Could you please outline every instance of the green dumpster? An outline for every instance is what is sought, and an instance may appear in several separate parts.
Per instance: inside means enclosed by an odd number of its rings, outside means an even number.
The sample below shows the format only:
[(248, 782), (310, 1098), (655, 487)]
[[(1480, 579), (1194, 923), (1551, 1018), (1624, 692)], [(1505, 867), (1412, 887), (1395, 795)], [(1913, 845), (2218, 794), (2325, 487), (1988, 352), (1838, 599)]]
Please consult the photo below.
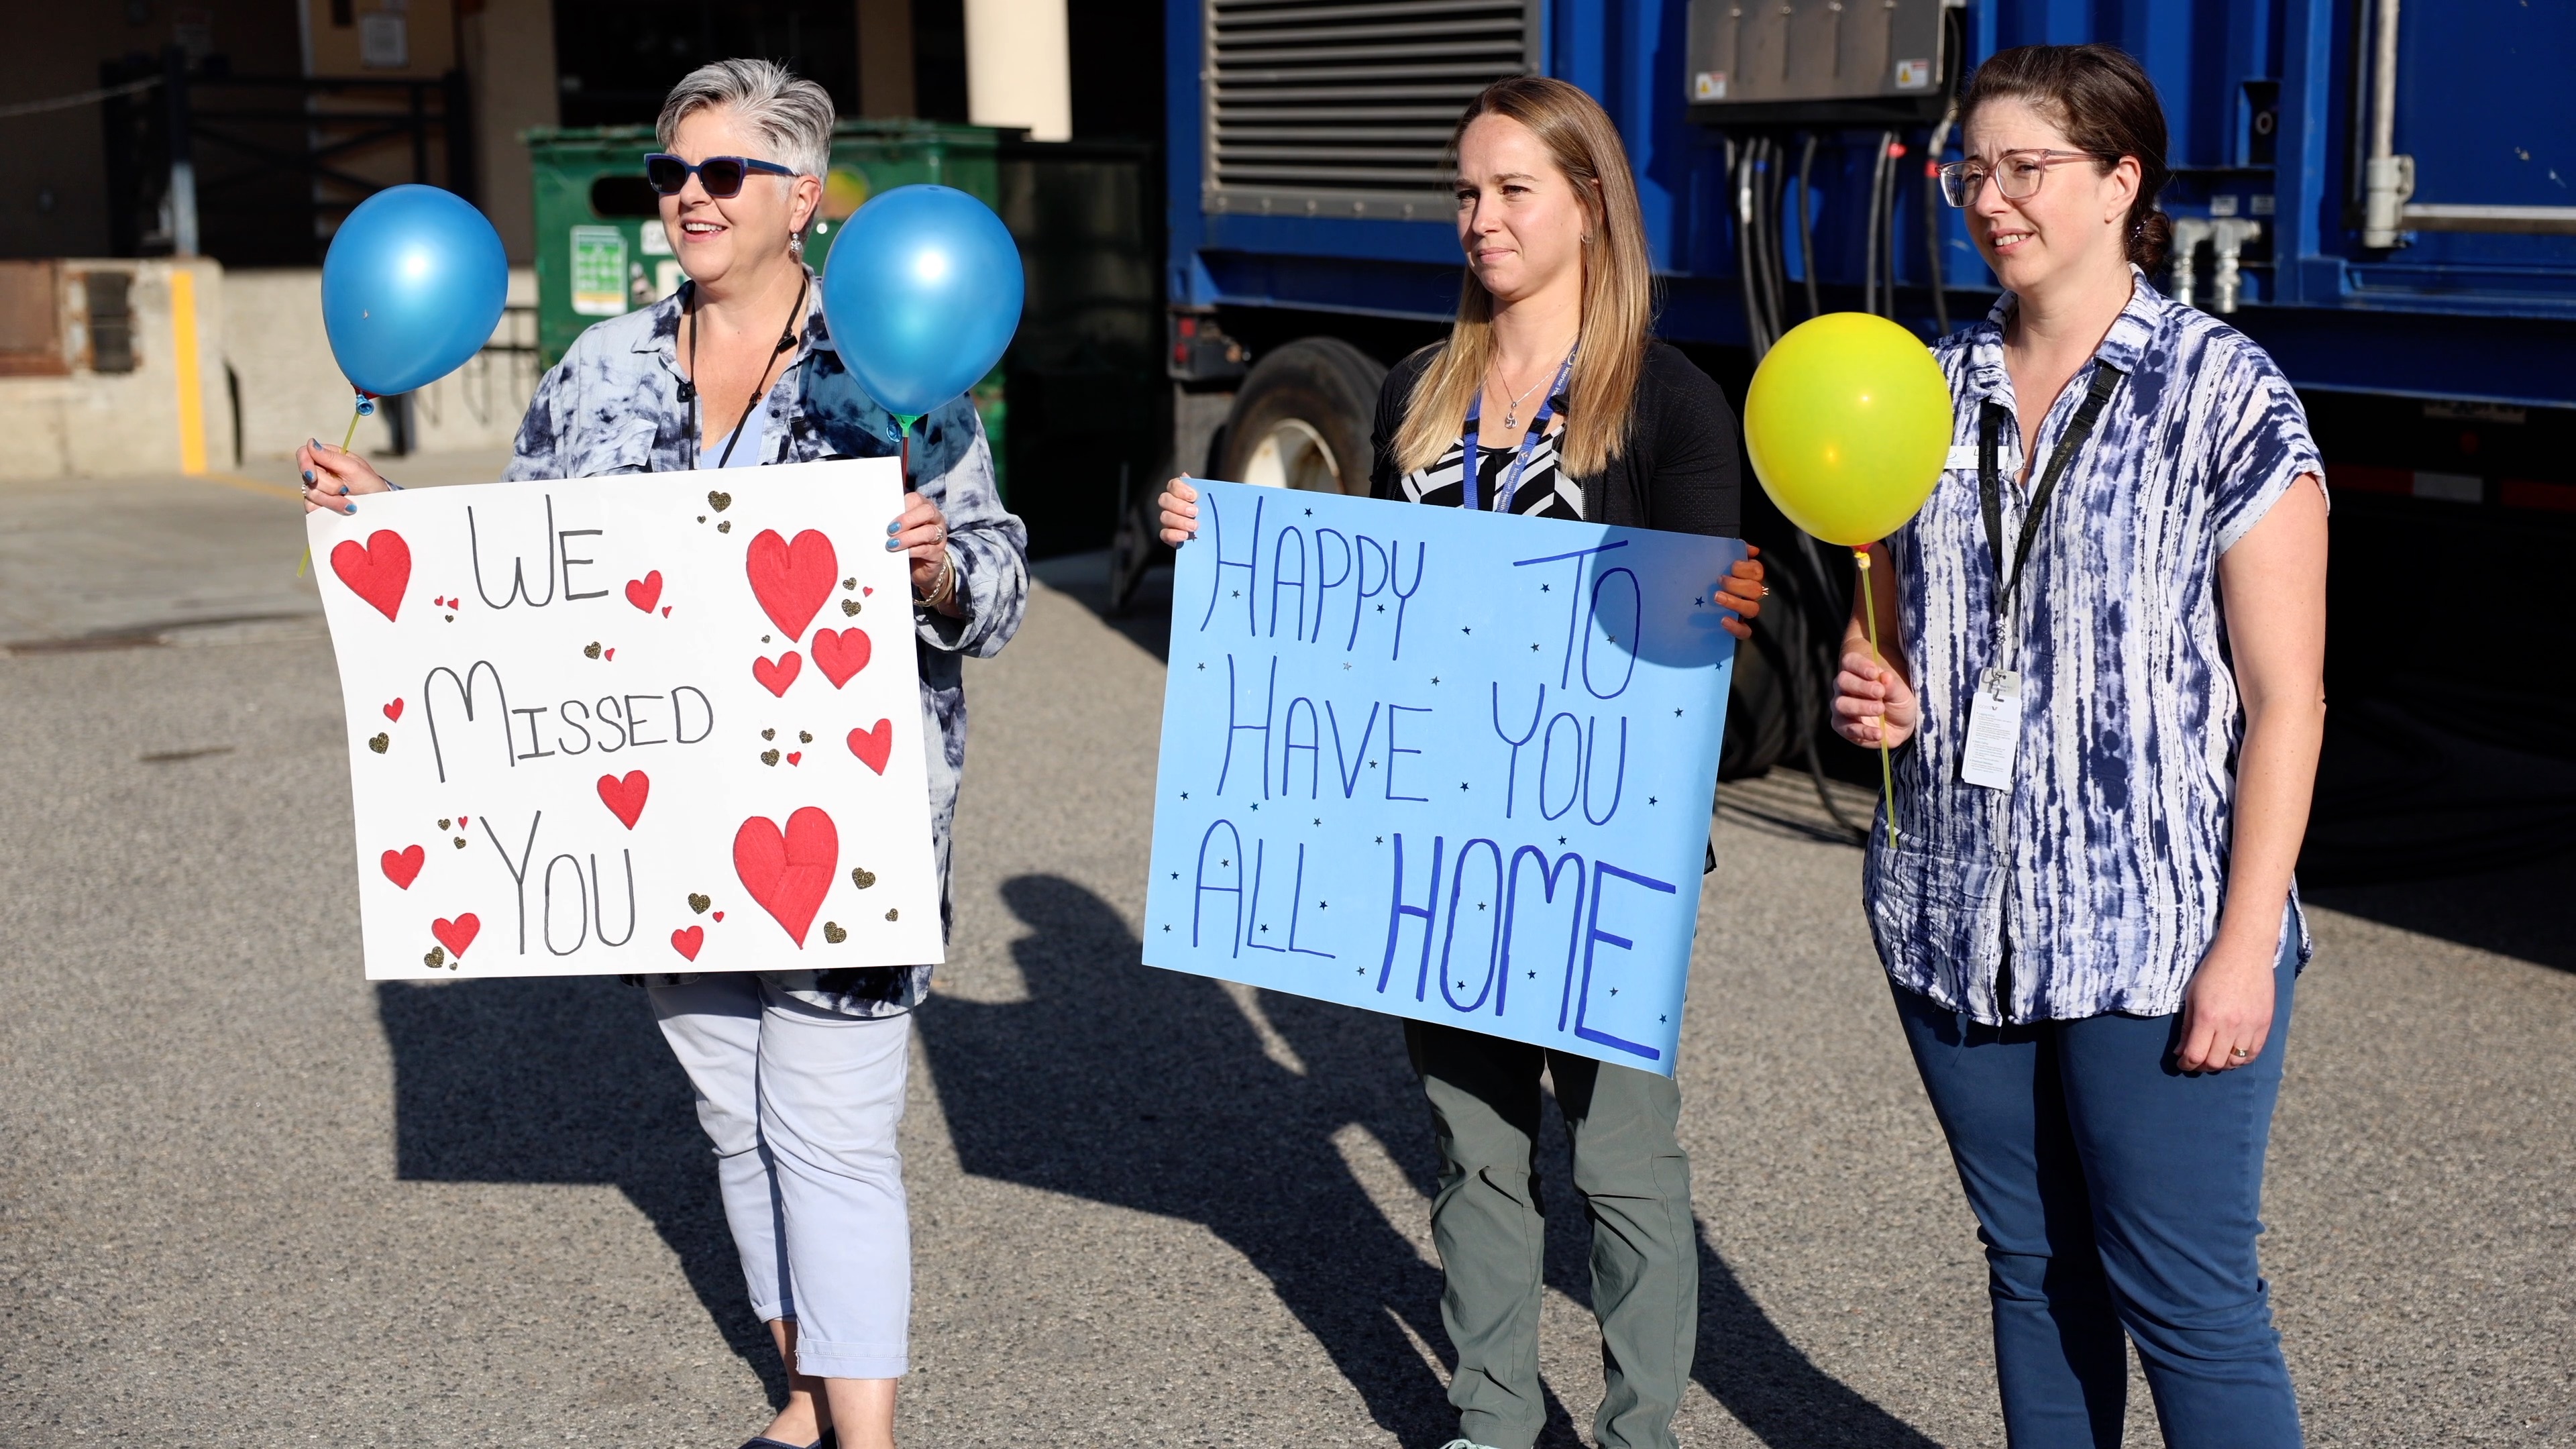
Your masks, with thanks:
[[(553, 367), (583, 330), (597, 321), (648, 305), (676, 290), (684, 278), (658, 219), (658, 199), (642, 177), (642, 157), (657, 147), (651, 127), (533, 128), (523, 134), (533, 162), (538, 294), (538, 342), (545, 367)], [(928, 182), (954, 186), (998, 207), (997, 132), (989, 128), (904, 120), (844, 122), (835, 128), (824, 203), (807, 245), (807, 260), (820, 271), (841, 223), (871, 196), (897, 186)], [(997, 460), (1005, 459), (1003, 370), (999, 366), (973, 391)]]

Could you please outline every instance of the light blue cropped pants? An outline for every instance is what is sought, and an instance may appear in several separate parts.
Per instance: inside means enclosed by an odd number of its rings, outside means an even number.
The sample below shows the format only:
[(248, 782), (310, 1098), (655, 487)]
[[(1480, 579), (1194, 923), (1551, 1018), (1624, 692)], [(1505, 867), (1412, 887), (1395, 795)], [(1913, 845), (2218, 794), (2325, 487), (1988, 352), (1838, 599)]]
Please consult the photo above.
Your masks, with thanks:
[(694, 1086), (700, 1123), (713, 1143), (725, 1215), (738, 1248), (753, 1309), (762, 1320), (792, 1319), (798, 1323), (795, 1369), (815, 1377), (891, 1379), (906, 1373), (911, 1281), (907, 1206), (897, 1140), (908, 1075), (909, 1013), (864, 1020), (807, 1006), (749, 973), (727, 973), (649, 991), (662, 1031)]

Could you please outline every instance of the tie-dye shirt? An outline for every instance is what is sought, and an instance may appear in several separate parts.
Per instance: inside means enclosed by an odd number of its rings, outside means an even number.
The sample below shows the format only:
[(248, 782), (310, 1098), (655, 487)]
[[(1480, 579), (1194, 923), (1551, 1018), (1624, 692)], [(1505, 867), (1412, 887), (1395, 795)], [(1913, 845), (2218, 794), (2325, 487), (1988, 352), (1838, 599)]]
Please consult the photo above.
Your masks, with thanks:
[[(2297, 395), (2266, 353), (2233, 327), (2157, 293), (2138, 273), (2130, 303), (2041, 423), (2041, 460), (2052, 456), (2103, 361), (2126, 373), (2047, 506), (2006, 625), (1995, 613), (1999, 582), (1980, 511), (1977, 462), (1982, 404), (2000, 403), (2001, 536), (2010, 551), (2025, 518), (2021, 438), (2002, 346), (2011, 293), (1983, 320), (1935, 346), (1956, 402), (1949, 464), (1922, 512), (1890, 539), (1905, 648), (1923, 709), (1918, 733), (1895, 757), (1896, 844), (1878, 820), (1863, 885), (1878, 952), (1896, 982), (1984, 1023), (2172, 1013), (2217, 931), (2224, 902), (2243, 713), (2227, 650), (2217, 562), (2302, 475), (2324, 473)], [(2022, 672), (2022, 715), (2010, 790), (1982, 789), (1958, 778), (1972, 695), (1982, 670), (1999, 666)], [(2297, 935), (2302, 966), (2311, 949), (2294, 888), (2281, 930)]]
[[(962, 618), (914, 608), (924, 739), (941, 742), (926, 760), (944, 929), (950, 923), (950, 840), (968, 732), (960, 658), (997, 655), (1023, 621), (1028, 593), (1025, 527), (999, 499), (988, 444), (971, 401), (960, 398), (919, 419), (913, 433), (910, 486), (943, 510)], [(507, 479), (549, 479), (689, 470), (696, 447), (690, 410), (680, 398), (676, 339), (684, 291), (651, 307), (591, 326), (543, 379), (517, 437)], [(809, 310), (802, 342), (765, 397), (744, 446), (758, 445), (763, 464), (896, 455), (902, 446), (896, 420), (863, 392), (830, 340), (817, 286), (808, 281)], [(931, 966), (791, 970), (765, 974), (791, 994), (817, 1007), (861, 1017), (907, 1010), (926, 994)], [(689, 979), (656, 973), (642, 978), (649, 985)]]

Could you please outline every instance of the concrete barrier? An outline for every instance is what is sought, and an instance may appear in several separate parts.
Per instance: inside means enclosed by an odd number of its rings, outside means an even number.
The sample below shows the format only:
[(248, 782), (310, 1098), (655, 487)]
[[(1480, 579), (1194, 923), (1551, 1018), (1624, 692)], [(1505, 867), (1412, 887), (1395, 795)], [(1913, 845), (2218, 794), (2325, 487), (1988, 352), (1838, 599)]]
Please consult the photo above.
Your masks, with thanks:
[[(350, 420), (353, 394), (334, 364), (321, 322), (319, 268), (228, 271), (208, 259), (65, 259), (51, 268), (57, 364), (0, 377), (0, 481), (201, 472), (290, 454), (308, 437), (338, 443)], [(509, 444), (538, 380), (532, 269), (513, 269), (509, 305), (489, 347), (452, 375), (361, 420), (353, 446), (372, 456), (392, 455), (400, 440), (412, 454), (487, 449)]]
[(59, 368), (49, 374), (0, 376), (0, 481), (203, 470), (212, 463), (229, 464), (234, 455), (231, 403), (222, 351), (226, 304), (221, 266), (206, 260), (71, 259), (50, 270)]

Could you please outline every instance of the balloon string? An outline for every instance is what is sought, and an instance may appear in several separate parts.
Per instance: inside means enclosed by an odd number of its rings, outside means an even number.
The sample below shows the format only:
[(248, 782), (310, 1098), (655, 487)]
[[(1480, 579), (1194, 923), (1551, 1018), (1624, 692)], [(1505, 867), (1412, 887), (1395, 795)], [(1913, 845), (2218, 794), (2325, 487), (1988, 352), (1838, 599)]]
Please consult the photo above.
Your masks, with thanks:
[[(1856, 548), (1854, 552), (1864, 597), (1866, 627), (1874, 661), (1885, 667), (1884, 657), (1881, 653), (1876, 626), (1876, 607), (1871, 560), (1867, 548)], [(1892, 760), (1887, 739), (1887, 721), (1882, 707), (1879, 748), (1882, 764), (1883, 800), (1891, 848), (1898, 842), (1898, 828), (1893, 806)]]

